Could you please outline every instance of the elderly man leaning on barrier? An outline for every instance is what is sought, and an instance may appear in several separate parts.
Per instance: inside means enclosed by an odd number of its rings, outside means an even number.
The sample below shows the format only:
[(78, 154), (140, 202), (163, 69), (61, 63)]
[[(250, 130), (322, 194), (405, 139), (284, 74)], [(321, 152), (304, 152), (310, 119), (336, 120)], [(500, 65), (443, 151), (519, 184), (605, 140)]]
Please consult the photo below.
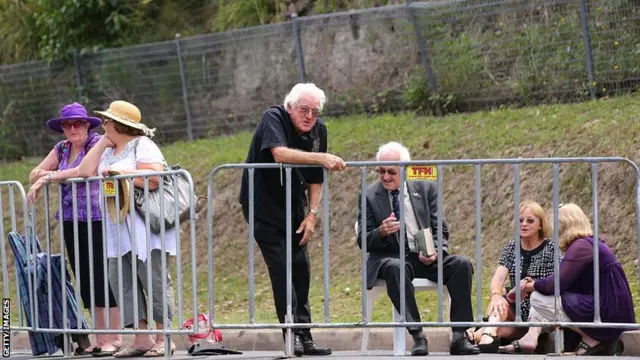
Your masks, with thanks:
[[(401, 245), (405, 247), (405, 318), (407, 322), (421, 322), (412, 282), (413, 278), (424, 278), (437, 282), (437, 252), (427, 257), (417, 250), (416, 235), (421, 231), (430, 227), (436, 249), (438, 244), (437, 213), (437, 190), (434, 183), (427, 181), (416, 181), (401, 183), (399, 166), (378, 166), (379, 180), (368, 187), (366, 197), (367, 250), (369, 254), (367, 262), (367, 286), (370, 290), (378, 278), (386, 281), (388, 295), (399, 314), (401, 305), (400, 282), (401, 261), (399, 257)], [(443, 279), (451, 297), (450, 321), (474, 321), (471, 300), (471, 286), (473, 267), (469, 260), (463, 257), (448, 254), (448, 239), (449, 233), (443, 217), (442, 222)], [(471, 343), (463, 328), (454, 328), (450, 348), (450, 355), (474, 355), (479, 353), (479, 349)], [(410, 161), (409, 151), (399, 143), (391, 142), (380, 147), (376, 157), (377, 161)], [(428, 342), (421, 327), (408, 327), (414, 341), (411, 354), (415, 356), (428, 355)], [(400, 244), (399, 201), (399, 186), (404, 186), (404, 217), (406, 233), (404, 244)], [(362, 247), (360, 234), (358, 234), (358, 245)]]
[[(313, 84), (296, 84), (285, 98), (283, 106), (273, 106), (264, 113), (255, 131), (245, 163), (277, 163), (322, 165), (330, 170), (343, 170), (346, 166), (341, 158), (327, 153), (327, 129), (319, 116), (326, 99), (324, 92)], [(277, 314), (280, 322), (284, 324), (287, 311), (286, 244), (286, 230), (285, 169), (256, 169), (254, 176), (254, 225), (255, 237), (269, 270)], [(291, 173), (292, 272), (292, 311), (295, 323), (312, 323), (308, 301), (310, 278), (309, 258), (306, 245), (314, 230), (322, 190), (323, 168), (295, 168)], [(312, 340), (310, 329), (294, 329), (294, 352), (297, 356), (306, 355), (327, 355), (331, 353), (330, 349), (317, 347)], [(245, 168), (242, 179), (240, 199), (245, 219), (249, 223), (249, 173)], [(308, 200), (304, 194), (308, 187)]]

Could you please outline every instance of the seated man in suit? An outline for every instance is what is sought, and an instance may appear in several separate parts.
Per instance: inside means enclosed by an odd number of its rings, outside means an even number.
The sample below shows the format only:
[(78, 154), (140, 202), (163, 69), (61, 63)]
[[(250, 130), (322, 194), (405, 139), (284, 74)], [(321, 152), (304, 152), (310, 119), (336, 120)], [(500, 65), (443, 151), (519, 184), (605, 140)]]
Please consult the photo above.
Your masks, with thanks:
[[(418, 252), (414, 236), (419, 230), (430, 227), (434, 238), (434, 244), (438, 247), (437, 210), (437, 190), (434, 182), (424, 181), (412, 181), (401, 184), (399, 167), (393, 166), (378, 166), (379, 181), (367, 187), (366, 206), (367, 250), (369, 254), (367, 262), (367, 287), (371, 290), (377, 278), (385, 280), (388, 294), (395, 308), (400, 312), (400, 246), (405, 246), (405, 318), (407, 322), (421, 322), (412, 281), (415, 278), (424, 278), (437, 282), (437, 253), (427, 258)], [(467, 258), (448, 254), (448, 230), (444, 217), (442, 222), (443, 278), (451, 297), (450, 321), (474, 321), (471, 301), (471, 284), (473, 273), (473, 266)], [(474, 355), (479, 353), (479, 349), (468, 340), (464, 327), (454, 328), (450, 348), (450, 355)], [(378, 161), (410, 161), (409, 151), (398, 142), (390, 142), (380, 147), (376, 157)], [(421, 327), (407, 327), (414, 341), (411, 355), (428, 355), (428, 342)], [(400, 244), (399, 203), (399, 188), (404, 185), (404, 217), (406, 233), (404, 244)], [(362, 247), (360, 235), (357, 244)]]

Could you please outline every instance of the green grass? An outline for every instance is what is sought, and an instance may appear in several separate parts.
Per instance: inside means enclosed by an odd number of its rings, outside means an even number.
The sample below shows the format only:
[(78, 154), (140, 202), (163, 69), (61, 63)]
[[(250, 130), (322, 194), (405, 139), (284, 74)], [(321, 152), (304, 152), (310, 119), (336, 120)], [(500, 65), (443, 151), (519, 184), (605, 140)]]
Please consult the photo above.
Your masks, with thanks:
[[(409, 113), (372, 116), (359, 115), (327, 120), (329, 135), (329, 151), (349, 160), (372, 160), (380, 144), (393, 140), (401, 141), (412, 151), (414, 159), (465, 159), (484, 158), (618, 156), (637, 161), (639, 153), (635, 142), (640, 134), (637, 119), (640, 109), (640, 96), (627, 96), (571, 105), (552, 105), (451, 115), (443, 118), (427, 117)], [(211, 275), (215, 283), (215, 318), (217, 323), (245, 323), (249, 322), (248, 233), (237, 202), (240, 175), (239, 170), (224, 170), (214, 178), (214, 272), (209, 275), (206, 212), (201, 213), (195, 230), (198, 311), (206, 311), (208, 303), (207, 277)], [(360, 255), (353, 232), (353, 223), (357, 216), (357, 197), (360, 181), (357, 168), (340, 173), (331, 173), (329, 181), (330, 215), (330, 322), (355, 322), (361, 319)], [(600, 231), (625, 267), (635, 299), (640, 299), (640, 283), (638, 278), (635, 224), (635, 173), (621, 164), (602, 164), (599, 168), (599, 219)], [(486, 165), (482, 169), (482, 268), (482, 291), (485, 310), (489, 280), (495, 268), (500, 249), (513, 235), (513, 166)], [(173, 144), (161, 148), (170, 163), (179, 163), (193, 175), (198, 194), (205, 195), (208, 175), (219, 164), (244, 162), (252, 133), (244, 132), (235, 136)], [(451, 231), (450, 246), (453, 253), (470, 257), (475, 262), (475, 234), (473, 166), (452, 166), (442, 172), (444, 209)], [(560, 202), (578, 202), (591, 217), (592, 197), (589, 165), (564, 165), (560, 169)], [(552, 179), (551, 164), (520, 166), (521, 199), (535, 199), (548, 209), (552, 206)], [(312, 279), (310, 302), (314, 321), (324, 322), (322, 220), (319, 220), (310, 247)], [(276, 321), (267, 269), (256, 246), (254, 250), (255, 268), (255, 322), (262, 323)], [(182, 242), (184, 315), (189, 318), (193, 312), (189, 228), (184, 226)], [(37, 159), (0, 166), (0, 178), (26, 181), (29, 170), (37, 164)], [(431, 292), (417, 295), (423, 321), (437, 321), (437, 295)], [(391, 320), (390, 303), (386, 296), (381, 296), (374, 315), (375, 322)], [(44, 220), (39, 218), (37, 228), (41, 239), (45, 238)], [(57, 235), (57, 225), (52, 221), (51, 234)], [(472, 303), (476, 305), (474, 276)], [(369, 168), (368, 181), (376, 178)], [(7, 200), (3, 203), (7, 225)], [(44, 214), (41, 202), (36, 214)], [(640, 303), (636, 300), (636, 313), (640, 314)], [(174, 287), (178, 287), (174, 271)]]

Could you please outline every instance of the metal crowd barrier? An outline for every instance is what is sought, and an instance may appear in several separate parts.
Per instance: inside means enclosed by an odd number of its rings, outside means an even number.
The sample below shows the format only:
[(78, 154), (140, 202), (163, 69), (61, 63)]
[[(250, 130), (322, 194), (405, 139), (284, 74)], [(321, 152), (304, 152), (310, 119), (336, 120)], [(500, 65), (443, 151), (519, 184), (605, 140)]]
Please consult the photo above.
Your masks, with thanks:
[[(329, 269), (329, 172), (324, 168), (323, 197), (323, 227), (324, 319), (320, 322), (305, 324), (293, 323), (292, 305), (292, 280), (291, 175), (293, 168), (310, 166), (283, 164), (225, 164), (215, 168), (209, 175), (207, 221), (208, 274), (207, 281), (209, 322), (211, 326), (221, 329), (285, 329), (285, 355), (293, 355), (293, 328), (382, 328), (416, 326), (431, 327), (471, 327), (488, 325), (482, 322), (482, 271), (476, 271), (476, 321), (462, 322), (443, 321), (443, 282), (442, 245), (438, 243), (438, 319), (434, 322), (409, 323), (404, 319), (405, 297), (401, 296), (401, 319), (397, 322), (373, 322), (367, 318), (366, 259), (366, 216), (362, 216), (359, 223), (362, 240), (361, 258), (362, 262), (362, 320), (355, 322), (330, 322)], [(253, 255), (249, 257), (249, 314), (247, 324), (218, 324), (215, 319), (214, 266), (214, 179), (219, 172), (227, 169), (248, 169), (249, 181), (249, 224), (248, 249), (250, 256), (254, 251), (254, 173), (263, 169), (280, 169), (285, 173), (287, 228), (286, 238), (287, 248), (287, 314), (285, 323), (255, 323), (255, 278)], [(553, 205), (554, 221), (555, 273), (559, 272), (558, 226), (557, 221), (559, 198), (559, 169), (562, 164), (585, 163), (590, 165), (593, 195), (593, 221), (594, 236), (598, 238), (598, 167), (600, 163), (618, 163), (631, 166), (635, 175), (636, 191), (636, 207), (635, 230), (640, 253), (640, 171), (636, 165), (628, 159), (617, 157), (593, 157), (589, 158), (544, 158), (433, 160), (401, 162), (378, 162), (374, 161), (348, 162), (346, 166), (360, 169), (360, 207), (364, 209), (366, 205), (367, 168), (378, 166), (399, 166), (401, 179), (406, 179), (408, 166), (435, 165), (437, 176), (438, 202), (438, 239), (442, 239), (444, 168), (450, 166), (472, 166), (474, 170), (476, 269), (481, 268), (482, 221), (481, 212), (481, 167), (487, 165), (504, 165), (513, 167), (514, 191), (514, 237), (519, 238), (520, 166), (524, 164), (549, 164), (553, 170)], [(54, 329), (52, 324), (37, 324), (39, 308), (31, 303), (31, 318), (37, 321), (26, 327), (23, 314), (19, 312), (19, 325), (10, 327), (15, 331), (30, 331), (66, 334), (162, 334), (165, 338), (165, 357), (169, 354), (170, 335), (198, 333), (198, 321), (194, 321), (194, 329), (170, 326), (160, 329), (152, 329), (152, 290), (148, 294), (149, 329), (139, 329), (137, 322), (137, 282), (134, 282), (134, 329), (98, 330), (93, 323), (89, 329), (75, 328)], [(9, 218), (11, 231), (20, 231), (20, 217), (16, 209), (14, 192), (18, 191), (21, 202), (24, 234), (37, 230), (35, 207), (29, 210), (24, 189), (17, 181), (2, 181), (0, 187), (9, 189), (9, 215), (0, 212), (0, 245), (4, 296), (10, 297), (5, 235), (5, 216)], [(600, 320), (599, 303), (598, 247), (594, 246), (594, 270), (595, 314), (593, 322), (581, 323), (560, 322), (540, 323), (522, 321), (520, 308), (521, 294), (516, 291), (516, 322), (492, 323), (492, 326), (527, 327), (532, 326), (553, 326), (559, 329), (556, 333), (556, 352), (562, 351), (562, 327), (637, 328), (637, 324), (605, 323)], [(196, 271), (195, 202), (190, 203), (189, 232), (191, 260), (191, 279), (193, 318), (197, 320), (198, 312)], [(175, 315), (179, 324), (183, 323), (182, 264), (180, 234), (179, 229), (176, 235), (176, 296), (178, 300)], [(187, 176), (192, 195), (195, 189), (189, 172), (181, 170), (131, 175), (118, 175), (108, 180), (125, 180), (133, 190), (133, 177), (144, 177), (145, 197), (149, 192), (149, 176)], [(44, 188), (42, 197), (45, 207), (44, 221), (46, 246), (42, 251), (49, 253), (53, 252), (50, 217), (50, 189)], [(76, 199), (78, 184), (85, 183), (86, 196), (90, 197), (88, 182), (99, 181), (101, 208), (105, 209), (104, 178), (96, 177), (87, 179), (72, 179), (68, 181), (72, 188), (72, 199)], [(91, 270), (88, 274), (79, 274), (75, 280), (75, 297), (80, 304), (80, 278), (89, 275), (91, 285), (95, 279)], [(78, 230), (77, 205), (74, 200), (74, 246), (78, 249)], [(400, 236), (404, 242), (404, 202), (400, 202)], [(28, 283), (30, 299), (36, 299), (36, 274)], [(63, 224), (59, 223), (60, 253), (65, 254)], [(95, 316), (95, 294), (91, 293), (90, 318)], [(167, 320), (167, 297), (163, 301), (164, 325), (171, 325)], [(162, 263), (162, 276), (166, 278), (166, 254), (163, 250)], [(404, 266), (401, 266), (401, 293), (405, 292)], [(559, 300), (559, 278), (555, 277), (556, 304)], [(78, 250), (70, 262), (78, 269), (79, 265)], [(65, 279), (66, 267), (63, 255), (60, 271)], [(115, 187), (116, 208), (119, 208), (119, 187)], [(102, 211), (103, 235), (105, 231), (107, 213)], [(521, 272), (520, 256), (516, 256), (516, 272)], [(118, 274), (122, 279), (122, 259), (118, 258)], [(149, 219), (145, 218), (147, 241), (149, 245)], [(27, 243), (29, 254), (35, 253), (35, 244)], [(62, 302), (63, 318), (67, 315), (67, 304)], [(520, 243), (515, 241), (516, 254), (521, 254)], [(400, 259), (404, 262), (404, 247), (400, 246)], [(62, 198), (58, 196), (58, 209), (63, 210)], [(64, 349), (68, 351), (69, 339), (65, 335)], [(134, 194), (131, 190), (129, 202), (134, 207)], [(4, 210), (2, 194), (0, 190), (0, 211)], [(51, 281), (47, 281), (47, 291), (51, 294)], [(404, 197), (404, 187), (400, 187), (400, 197)], [(122, 282), (119, 282), (119, 294), (122, 294)], [(51, 267), (46, 272), (50, 280)], [(53, 309), (48, 298), (49, 312)], [(125, 322), (121, 312), (120, 323)], [(104, 249), (103, 260), (108, 258)], [(61, 185), (56, 185), (60, 195)], [(123, 304), (121, 295), (117, 302)], [(164, 188), (161, 180), (159, 190)], [(166, 236), (163, 228), (161, 238)], [(106, 327), (110, 327), (108, 316)], [(133, 266), (135, 276), (138, 270)], [(93, 254), (91, 245), (89, 251)]]
[[(188, 236), (191, 259), (192, 319), (198, 319), (196, 268), (196, 226), (196, 204), (193, 180), (187, 171), (181, 169), (158, 172), (146, 172), (133, 175), (119, 175), (106, 178), (69, 179), (64, 183), (71, 188), (73, 215), (73, 240), (76, 256), (68, 262), (75, 267), (75, 279), (76, 319), (84, 319), (81, 298), (81, 277), (89, 276), (91, 305), (89, 310), (91, 319), (95, 319), (95, 303), (94, 254), (92, 234), (90, 183), (99, 182), (103, 244), (104, 300), (106, 311), (106, 329), (96, 329), (95, 322), (91, 321), (88, 329), (84, 327), (82, 321), (77, 321), (77, 328), (69, 328), (66, 320), (68, 308), (66, 293), (67, 266), (65, 262), (65, 247), (63, 213), (62, 184), (57, 185), (59, 219), (58, 223), (61, 260), (60, 271), (61, 275), (62, 317), (65, 321), (63, 329), (53, 326), (53, 315), (52, 290), (52, 274), (51, 261), (47, 261), (46, 284), (48, 299), (49, 324), (39, 324), (39, 307), (36, 301), (31, 301), (31, 325), (27, 326), (20, 310), (18, 326), (11, 326), (11, 331), (29, 331), (48, 333), (64, 334), (64, 354), (70, 353), (70, 334), (162, 334), (165, 339), (165, 357), (171, 356), (170, 335), (190, 335), (198, 332), (198, 320), (194, 321), (192, 329), (181, 329), (185, 318), (183, 311), (183, 278), (181, 238)], [(133, 306), (133, 329), (124, 329), (124, 312), (120, 312), (120, 329), (111, 329), (111, 322), (108, 314), (109, 302), (107, 248), (107, 216), (105, 194), (105, 181), (124, 181), (128, 183), (130, 212), (135, 212), (134, 178), (142, 178), (144, 182), (143, 195), (146, 203), (149, 196), (149, 177), (160, 176), (157, 191), (164, 191), (166, 177), (172, 178), (174, 194), (178, 192), (176, 177), (181, 175), (187, 179), (190, 195), (188, 223), (189, 227), (188, 235), (182, 234), (177, 201), (175, 204), (175, 232), (176, 250), (174, 294), (177, 298), (173, 319), (177, 319), (178, 325), (174, 326), (168, 319), (168, 300), (166, 296), (162, 296), (163, 329), (154, 329), (153, 304), (153, 288), (151, 261), (147, 261), (147, 329), (139, 328), (138, 301), (138, 271), (136, 261), (132, 262), (133, 280), (133, 304), (123, 304), (123, 281), (118, 281), (118, 292), (113, 291), (117, 303), (126, 307)], [(36, 267), (36, 235), (36, 220), (35, 205), (28, 206), (24, 189), (19, 182), (0, 182), (0, 186), (9, 186), (11, 231), (18, 232), (13, 191), (18, 188), (23, 205), (24, 233), (28, 254), (27, 267)], [(50, 189), (47, 185), (42, 191), (39, 201), (44, 201), (44, 231), (45, 245), (42, 250), (46, 255), (56, 251), (52, 246)], [(78, 221), (77, 184), (85, 184), (88, 239), (78, 239)], [(169, 267), (166, 249), (166, 225), (162, 220), (160, 224), (162, 285), (166, 292)], [(10, 297), (8, 277), (4, 221), (0, 221), (0, 248), (2, 252), (2, 269), (5, 299)], [(118, 226), (116, 245), (121, 250), (120, 227), (126, 225), (131, 238), (132, 258), (136, 258), (136, 226), (128, 226), (130, 222), (122, 221), (120, 211), (116, 211), (116, 222)], [(90, 273), (85, 274), (80, 271), (80, 255), (79, 241), (88, 241)], [(146, 230), (147, 259), (151, 260), (151, 235), (149, 213), (143, 217)], [(37, 280), (35, 270), (33, 278), (29, 277), (28, 288), (30, 299), (36, 299)], [(115, 186), (115, 208), (120, 210), (120, 186)], [(122, 257), (117, 257), (118, 278), (123, 279)], [(16, 273), (17, 307), (22, 310)], [(160, 212), (164, 214), (165, 198), (160, 197)], [(2, 199), (0, 190), (0, 219), (4, 220)]]
[[(553, 238), (555, 251), (554, 273), (559, 273), (558, 222), (559, 190), (559, 169), (561, 164), (583, 163), (590, 164), (593, 194), (593, 221), (594, 237), (598, 238), (598, 163), (619, 163), (629, 165), (636, 176), (636, 237), (640, 260), (640, 171), (637, 165), (628, 159), (619, 157), (588, 157), (584, 158), (531, 158), (439, 160), (382, 162), (372, 161), (346, 162), (348, 167), (360, 168), (360, 206), (362, 215), (359, 223), (362, 242), (361, 256), (362, 266), (362, 319), (358, 322), (330, 322), (329, 305), (329, 245), (330, 241), (329, 226), (329, 181), (328, 170), (324, 168), (323, 197), (323, 222), (324, 322), (305, 324), (293, 323), (291, 278), (292, 260), (291, 197), (291, 173), (294, 168), (319, 166), (283, 164), (227, 164), (215, 167), (209, 175), (208, 188), (208, 227), (209, 273), (208, 284), (210, 321), (218, 329), (258, 329), (271, 328), (286, 329), (285, 352), (287, 356), (293, 355), (293, 328), (353, 328), (376, 327), (382, 328), (415, 326), (432, 327), (466, 327), (487, 326), (482, 320), (482, 271), (476, 270), (476, 321), (462, 322), (443, 321), (443, 268), (442, 259), (443, 183), (443, 167), (465, 165), (474, 167), (476, 266), (479, 270), (482, 264), (481, 253), (482, 236), (481, 231), (481, 167), (485, 165), (509, 165), (513, 166), (514, 192), (514, 237), (519, 239), (520, 169), (521, 164), (550, 164), (553, 170)], [(407, 179), (407, 166), (435, 165), (437, 172), (438, 262), (438, 322), (405, 322), (405, 297), (401, 296), (400, 322), (372, 322), (367, 317), (366, 260), (367, 256), (366, 241), (366, 168), (378, 166), (400, 166), (400, 179)], [(215, 324), (214, 293), (214, 210), (214, 178), (220, 171), (229, 169), (248, 169), (249, 189), (249, 321), (245, 324)], [(263, 169), (284, 169), (286, 192), (286, 245), (287, 313), (284, 324), (256, 324), (254, 320), (254, 265), (253, 261), (254, 215), (254, 173)], [(522, 321), (520, 304), (522, 300), (520, 292), (516, 291), (516, 321), (491, 323), (491, 326), (523, 327), (538, 326), (551, 326), (556, 328), (555, 335), (556, 353), (564, 349), (562, 328), (567, 327), (613, 328), (634, 329), (639, 325), (624, 323), (605, 323), (600, 320), (599, 296), (598, 247), (594, 241), (594, 276), (595, 312), (594, 321), (585, 323), (556, 321), (545, 323)], [(400, 246), (401, 272), (401, 294), (405, 292), (404, 246)], [(404, 242), (404, 202), (400, 201), (400, 240)], [(515, 241), (516, 274), (521, 272), (520, 253), (520, 241)], [(555, 276), (556, 317), (560, 298), (559, 278)], [(400, 186), (399, 198), (404, 198), (404, 187)]]
[[(12, 283), (8, 273), (7, 247), (8, 242), (7, 235), (9, 231), (14, 232), (18, 232), (21, 228), (26, 234), (27, 230), (27, 222), (23, 220), (28, 218), (28, 207), (26, 193), (21, 183), (17, 181), (0, 181), (0, 258), (2, 262), (3, 298), (10, 298), (10, 284)], [(3, 212), (4, 207), (3, 198), (3, 189), (8, 193), (9, 211), (8, 218)], [(17, 305), (21, 303), (19, 288), (18, 274), (15, 272), (15, 285)], [(24, 323), (23, 312), (19, 310), (18, 315), (19, 326), (15, 329), (24, 329)], [(18, 194), (22, 209), (22, 218), (16, 210), (16, 191)], [(10, 225), (9, 229), (5, 228), (5, 220), (9, 220)], [(29, 291), (33, 290), (33, 286), (28, 286)], [(32, 306), (30, 310), (32, 316), (34, 310)]]

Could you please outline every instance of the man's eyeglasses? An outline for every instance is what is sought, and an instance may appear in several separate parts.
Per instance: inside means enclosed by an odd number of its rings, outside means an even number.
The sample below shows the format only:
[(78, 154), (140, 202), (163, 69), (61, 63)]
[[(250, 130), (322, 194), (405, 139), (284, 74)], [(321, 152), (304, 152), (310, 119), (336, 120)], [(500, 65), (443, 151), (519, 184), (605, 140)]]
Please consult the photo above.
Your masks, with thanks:
[(298, 110), (301, 114), (305, 116), (310, 113), (311, 113), (312, 117), (318, 117), (320, 113), (320, 110), (318, 109), (311, 109), (310, 107), (306, 106), (300, 106), (299, 105)]
[(83, 127), (86, 123), (86, 121), (77, 121), (73, 122), (63, 122), (61, 123), (61, 127), (66, 130), (73, 128), (79, 128)]
[(536, 220), (537, 219), (531, 218), (526, 218), (528, 219), (520, 218), (520, 224), (524, 223), (525, 221), (529, 224), (534, 224)]
[(377, 170), (376, 171), (382, 176), (386, 174), (389, 174), (390, 176), (394, 176), (398, 174), (398, 171), (395, 169), (389, 169), (381, 168), (377, 168)]

